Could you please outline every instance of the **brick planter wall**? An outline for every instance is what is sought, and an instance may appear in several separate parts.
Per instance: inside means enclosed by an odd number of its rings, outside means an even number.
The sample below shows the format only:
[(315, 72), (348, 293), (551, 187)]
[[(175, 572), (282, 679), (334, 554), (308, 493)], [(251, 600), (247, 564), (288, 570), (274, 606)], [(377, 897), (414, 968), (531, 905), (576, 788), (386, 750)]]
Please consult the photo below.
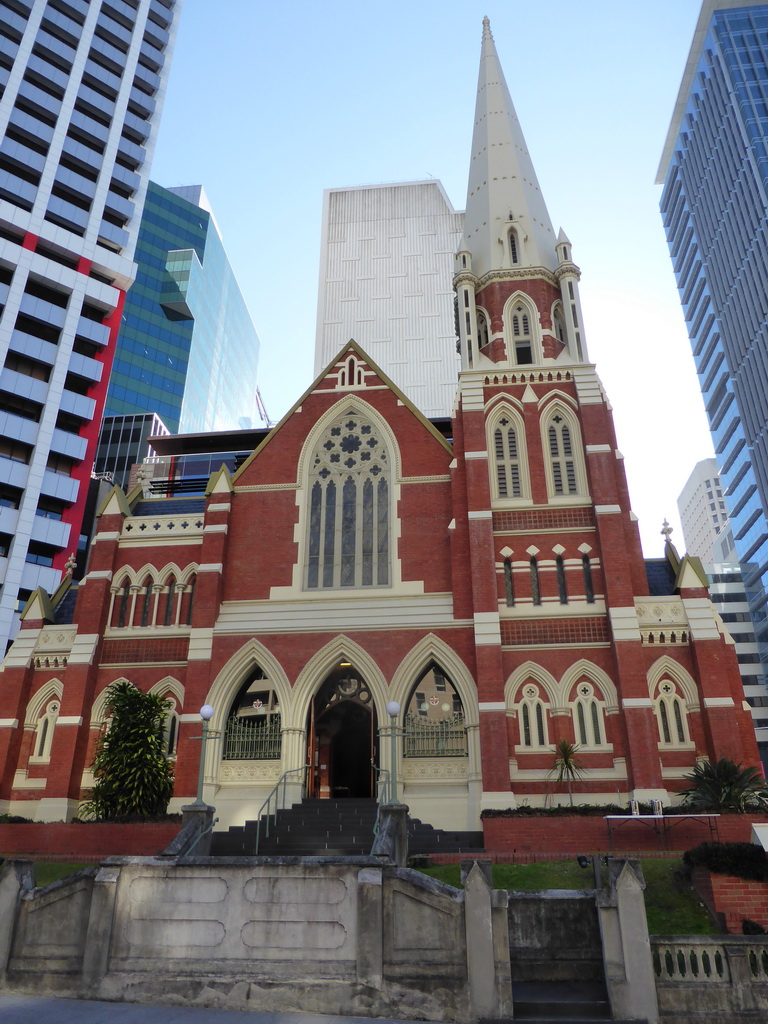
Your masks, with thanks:
[[(644, 821), (631, 821), (614, 829), (612, 849), (607, 824), (602, 817), (575, 816), (559, 817), (496, 817), (483, 819), (484, 842), (487, 853), (497, 860), (556, 859), (557, 855), (569, 856), (581, 853), (606, 852), (652, 854), (660, 856), (667, 852), (682, 852), (698, 844), (718, 837), (711, 836), (706, 823), (688, 820), (677, 823), (664, 836), (666, 846), (662, 848), (661, 837)], [(735, 815), (721, 815), (718, 820), (719, 840), (723, 842), (750, 842), (752, 822), (768, 820), (765, 816)]]
[(692, 879), (695, 890), (715, 920), (730, 934), (742, 934), (742, 920), (748, 918), (768, 928), (768, 883), (747, 880), (734, 876), (710, 872), (706, 867), (698, 866), (693, 869)]
[(116, 855), (153, 856), (168, 845), (181, 828), (181, 824), (171, 822), (138, 824), (78, 824), (54, 823), (0, 824), (0, 855), (6, 857), (28, 857), (39, 860), (71, 861), (77, 863), (97, 862), (106, 857)]

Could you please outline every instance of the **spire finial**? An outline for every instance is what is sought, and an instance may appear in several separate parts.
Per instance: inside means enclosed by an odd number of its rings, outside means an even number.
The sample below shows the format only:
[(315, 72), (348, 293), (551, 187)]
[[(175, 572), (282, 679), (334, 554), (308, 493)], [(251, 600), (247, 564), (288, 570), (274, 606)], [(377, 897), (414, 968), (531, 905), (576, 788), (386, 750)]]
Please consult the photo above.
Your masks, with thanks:
[(497, 244), (501, 232), (506, 238), (510, 229), (503, 226), (511, 209), (519, 226), (517, 262), (523, 267), (544, 267), (554, 272), (558, 263), (555, 250), (555, 236), (525, 141), (500, 64), (488, 17), (483, 18), (483, 32), (464, 230), (466, 247), (472, 254), (474, 274), (480, 278), (489, 271), (510, 267), (509, 258), (504, 255), (504, 245)]
[(671, 533), (673, 532), (673, 528), (669, 524), (666, 518), (664, 518), (662, 526), (661, 535), (665, 537), (665, 542), (671, 542)]

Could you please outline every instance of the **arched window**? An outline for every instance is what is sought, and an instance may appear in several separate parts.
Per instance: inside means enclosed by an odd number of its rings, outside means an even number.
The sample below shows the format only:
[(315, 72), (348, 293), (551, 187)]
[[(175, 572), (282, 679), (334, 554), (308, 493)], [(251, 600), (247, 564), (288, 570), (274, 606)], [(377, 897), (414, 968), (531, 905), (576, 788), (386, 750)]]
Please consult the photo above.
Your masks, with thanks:
[(567, 338), (565, 322), (561, 305), (559, 303), (555, 305), (552, 316), (553, 329), (556, 337), (562, 344), (567, 344)]
[(556, 560), (556, 567), (558, 587), (559, 597), (560, 604), (568, 604), (568, 595), (564, 561), (561, 555), (557, 555)]
[(495, 428), (493, 437), (497, 492), (499, 497), (520, 497), (522, 493), (520, 454), (517, 430), (512, 421), (506, 416), (502, 416)]
[(666, 679), (659, 684), (655, 706), (660, 741), (662, 745), (678, 746), (688, 744), (690, 740), (687, 724), (687, 712), (683, 701), (675, 686), (670, 680)]
[(186, 621), (186, 625), (191, 625), (194, 602), (196, 583), (196, 575), (193, 575), (189, 583), (189, 594), (187, 606)]
[(175, 608), (176, 598), (176, 582), (175, 577), (171, 576), (167, 583), (167, 592), (163, 624), (166, 626), (174, 625), (176, 620)]
[(168, 696), (169, 705), (164, 725), (164, 748), (167, 757), (175, 757), (177, 750), (178, 739), (179, 717), (176, 701), (173, 697)]
[(511, 331), (516, 365), (527, 365), (533, 363), (533, 337), (531, 329), (531, 319), (529, 311), (525, 305), (519, 303), (513, 307), (511, 319)]
[(478, 347), (481, 349), (487, 345), (490, 339), (488, 321), (487, 317), (484, 311), (480, 309), (477, 309), (477, 323)]
[(548, 746), (548, 735), (546, 706), (541, 697), (538, 687), (530, 682), (523, 687), (517, 710), (519, 725), (519, 745), (523, 748), (542, 748)]
[(512, 561), (509, 558), (505, 558), (503, 563), (504, 583), (506, 606), (513, 607), (515, 603), (514, 580)]
[(328, 589), (389, 586), (391, 581), (390, 537), (390, 456), (384, 435), (372, 419), (351, 407), (328, 424), (315, 445), (310, 464), (309, 487), (309, 507), (305, 585), (309, 589)]
[(126, 578), (120, 592), (120, 597), (117, 627), (126, 627), (130, 603), (130, 584), (128, 578)]
[(587, 603), (594, 603), (595, 599), (590, 558), (587, 554), (583, 554), (582, 559), (582, 564), (585, 594)]
[(281, 717), (276, 693), (260, 668), (256, 668), (240, 688), (230, 707), (225, 731), (222, 756), (224, 760), (264, 760), (279, 759), (281, 755)]
[(581, 493), (583, 468), (578, 427), (562, 407), (556, 406), (542, 421), (543, 442), (548, 455), (547, 470), (548, 489), (551, 497), (565, 497)]
[(48, 702), (36, 725), (34, 743), (29, 763), (45, 763), (49, 762), (56, 723), (60, 708), (60, 702), (57, 697)]
[(406, 706), (404, 748), (404, 757), (467, 757), (467, 743), (465, 719), (461, 700), (453, 684), (440, 667), (433, 663), (423, 674), (415, 685)]
[(573, 705), (574, 729), (577, 742), (583, 747), (599, 747), (607, 743), (603, 714), (604, 703), (595, 692), (594, 688), (591, 683), (585, 680), (577, 685), (576, 698)]
[(534, 555), (530, 560), (530, 576), (532, 599), (533, 605), (542, 605), (538, 561)]
[(510, 257), (510, 264), (514, 266), (519, 263), (519, 252), (517, 236), (515, 229), (513, 228), (509, 230), (508, 238)]
[(151, 606), (153, 590), (153, 582), (151, 577), (147, 577), (143, 585), (143, 596), (140, 623), (143, 627), (149, 624)]

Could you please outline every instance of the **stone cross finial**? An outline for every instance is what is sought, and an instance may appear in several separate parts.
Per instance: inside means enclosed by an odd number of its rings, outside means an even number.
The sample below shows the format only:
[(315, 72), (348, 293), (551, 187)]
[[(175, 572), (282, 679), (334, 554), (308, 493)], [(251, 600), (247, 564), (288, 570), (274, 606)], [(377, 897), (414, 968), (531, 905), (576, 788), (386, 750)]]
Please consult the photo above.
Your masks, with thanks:
[(660, 532), (662, 536), (664, 536), (666, 542), (670, 542), (670, 537), (673, 529), (665, 518), (663, 522), (662, 529)]
[(64, 568), (66, 575), (72, 575), (76, 566), (76, 557), (73, 551), (70, 555), (65, 563)]

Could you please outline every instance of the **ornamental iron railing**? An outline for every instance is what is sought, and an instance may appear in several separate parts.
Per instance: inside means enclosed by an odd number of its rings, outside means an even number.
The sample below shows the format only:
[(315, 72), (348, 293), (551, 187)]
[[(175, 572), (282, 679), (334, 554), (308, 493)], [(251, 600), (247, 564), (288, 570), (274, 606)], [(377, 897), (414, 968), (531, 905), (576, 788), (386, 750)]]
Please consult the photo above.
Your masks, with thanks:
[(467, 752), (466, 728), (463, 713), (457, 712), (450, 717), (440, 721), (431, 721), (418, 715), (407, 715), (405, 721), (404, 744), (404, 757), (455, 757), (466, 756)]
[(228, 720), (225, 731), (223, 749), (223, 760), (262, 760), (279, 759), (281, 755), (281, 721), (279, 713), (271, 715), (245, 718), (234, 716)]

